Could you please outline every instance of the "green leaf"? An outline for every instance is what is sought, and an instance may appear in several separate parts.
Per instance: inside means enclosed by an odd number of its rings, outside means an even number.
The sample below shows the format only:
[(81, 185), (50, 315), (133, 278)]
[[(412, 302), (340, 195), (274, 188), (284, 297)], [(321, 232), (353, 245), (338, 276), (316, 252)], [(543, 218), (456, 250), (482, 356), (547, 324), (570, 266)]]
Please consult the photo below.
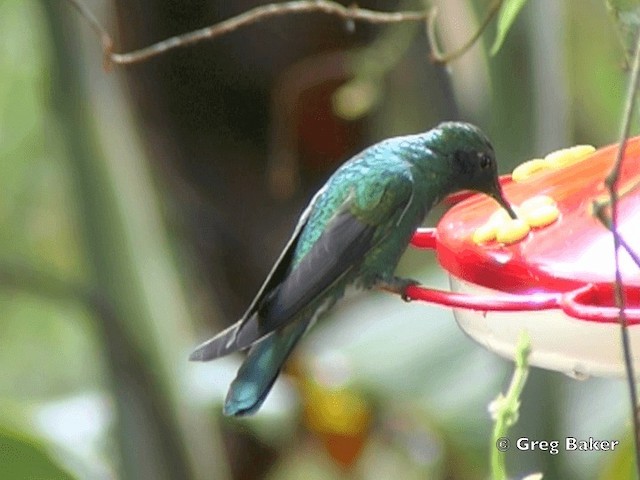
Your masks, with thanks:
[(638, 0), (607, 0), (608, 7), (614, 10), (623, 12), (637, 9), (640, 3)]
[(601, 480), (613, 480), (623, 478), (635, 478), (635, 453), (634, 448), (635, 444), (632, 432), (627, 433), (612, 438), (620, 438), (620, 444), (616, 446), (615, 451), (604, 461), (604, 465), (598, 477)]
[(73, 480), (74, 477), (57, 464), (49, 454), (39, 440), (29, 437), (25, 432), (15, 432), (0, 426), (0, 463), (2, 470), (2, 478), (14, 479), (18, 480), (25, 479), (54, 480)]
[(505, 39), (508, 32), (515, 20), (517, 16), (526, 3), (527, 0), (504, 0), (503, 4), (500, 9), (498, 16), (496, 37), (489, 53), (493, 56), (499, 51)]
[(608, 10), (613, 17), (620, 34), (620, 38), (624, 47), (628, 62), (631, 63), (636, 42), (637, 34), (640, 29), (640, 0), (607, 0)]

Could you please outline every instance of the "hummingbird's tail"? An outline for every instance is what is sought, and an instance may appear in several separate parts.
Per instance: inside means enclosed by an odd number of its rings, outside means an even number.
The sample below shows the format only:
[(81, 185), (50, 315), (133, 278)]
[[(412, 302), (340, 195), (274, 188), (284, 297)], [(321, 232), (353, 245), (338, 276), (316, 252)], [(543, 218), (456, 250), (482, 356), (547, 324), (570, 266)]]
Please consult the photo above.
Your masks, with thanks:
[(276, 331), (252, 346), (236, 377), (231, 385), (224, 404), (224, 414), (230, 416), (241, 416), (255, 413), (263, 403), (272, 387), (283, 365), (293, 348), (303, 335), (310, 323), (311, 319), (297, 321)]

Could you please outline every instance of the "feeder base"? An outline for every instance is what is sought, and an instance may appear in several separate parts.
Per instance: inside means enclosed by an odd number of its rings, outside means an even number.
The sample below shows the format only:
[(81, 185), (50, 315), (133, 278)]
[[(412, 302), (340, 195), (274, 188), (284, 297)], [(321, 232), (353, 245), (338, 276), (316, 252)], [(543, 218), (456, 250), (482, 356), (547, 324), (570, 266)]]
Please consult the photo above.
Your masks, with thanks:
[[(489, 312), (458, 309), (454, 309), (454, 316), (461, 329), (474, 340), (489, 350), (509, 359), (513, 359), (521, 330), (526, 330), (531, 340), (530, 364), (538, 367), (562, 372), (575, 378), (582, 379), (592, 376), (601, 377), (623, 377), (625, 373), (619, 326), (615, 323), (578, 320), (558, 309), (529, 312)], [(504, 292), (487, 288), (450, 276), (451, 291), (475, 295), (504, 295)], [(640, 352), (640, 325), (628, 327), (632, 350), (636, 352)], [(640, 357), (634, 357), (634, 370), (640, 374)]]

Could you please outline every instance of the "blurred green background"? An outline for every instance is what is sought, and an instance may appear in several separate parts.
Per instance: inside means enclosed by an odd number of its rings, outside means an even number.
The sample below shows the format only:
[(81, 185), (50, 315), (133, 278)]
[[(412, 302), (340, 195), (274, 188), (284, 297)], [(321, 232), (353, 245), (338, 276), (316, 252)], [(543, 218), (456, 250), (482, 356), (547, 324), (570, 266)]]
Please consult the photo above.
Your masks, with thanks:
[[(445, 68), (429, 62), (427, 38), (421, 25), (374, 26), (358, 23), (354, 29), (335, 18), (314, 14), (274, 19), (242, 29), (220, 39), (171, 52), (147, 62), (104, 72), (99, 39), (65, 1), (0, 0), (0, 381), (0, 479), (334, 479), (479, 479), (488, 477), (491, 422), (486, 406), (508, 382), (512, 364), (480, 348), (458, 329), (450, 311), (377, 293), (364, 293), (342, 303), (305, 340), (261, 411), (253, 419), (223, 419), (220, 404), (241, 360), (240, 355), (207, 364), (188, 364), (190, 349), (241, 316), (287, 238), (305, 202), (341, 161), (381, 138), (426, 130), (442, 120), (461, 119), (476, 123), (492, 137), (503, 173), (524, 160), (576, 143), (609, 144), (616, 140), (627, 83), (625, 34), (603, 0), (536, 0), (525, 5), (496, 56), (487, 54), (495, 36), (495, 21), (471, 51)], [(561, 374), (533, 369), (524, 393), (520, 419), (512, 435), (551, 440), (568, 436), (619, 439), (627, 448), (615, 453), (509, 452), (507, 464), (514, 478), (539, 470), (548, 478), (632, 478), (627, 393), (622, 380), (573, 380)], [(114, 37), (117, 51), (126, 51), (217, 22), (265, 2), (204, 0), (85, 0)], [(470, 38), (489, 6), (489, 1), (441, 0), (437, 22), (440, 44), (450, 51)], [(429, 285), (446, 288), (447, 280), (430, 253), (408, 251), (399, 269)], [(361, 7), (423, 9), (425, 2), (362, 1)], [(428, 221), (433, 225), (444, 211), (441, 207)]]

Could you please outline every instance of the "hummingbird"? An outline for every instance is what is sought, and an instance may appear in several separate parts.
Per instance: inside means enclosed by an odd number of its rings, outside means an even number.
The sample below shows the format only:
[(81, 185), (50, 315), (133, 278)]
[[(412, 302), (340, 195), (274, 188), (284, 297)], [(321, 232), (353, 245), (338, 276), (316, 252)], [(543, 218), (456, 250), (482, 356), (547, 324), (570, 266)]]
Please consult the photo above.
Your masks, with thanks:
[(314, 322), (340, 299), (348, 286), (364, 289), (376, 288), (393, 292), (405, 297), (406, 288), (418, 282), (394, 276), (394, 271), (414, 232), (432, 208), (450, 194), (462, 190), (471, 190), (490, 195), (515, 219), (515, 213), (504, 197), (499, 183), (494, 149), (485, 134), (477, 126), (461, 122), (445, 122), (426, 132), (387, 139), (367, 148), (340, 166), (313, 197), (301, 216), (287, 244), (246, 312), (238, 322), (202, 344), (190, 356), (191, 361), (209, 361), (239, 350), (250, 349), (230, 387), (222, 410), (226, 416), (241, 416), (255, 413), (263, 403), (291, 351)]

